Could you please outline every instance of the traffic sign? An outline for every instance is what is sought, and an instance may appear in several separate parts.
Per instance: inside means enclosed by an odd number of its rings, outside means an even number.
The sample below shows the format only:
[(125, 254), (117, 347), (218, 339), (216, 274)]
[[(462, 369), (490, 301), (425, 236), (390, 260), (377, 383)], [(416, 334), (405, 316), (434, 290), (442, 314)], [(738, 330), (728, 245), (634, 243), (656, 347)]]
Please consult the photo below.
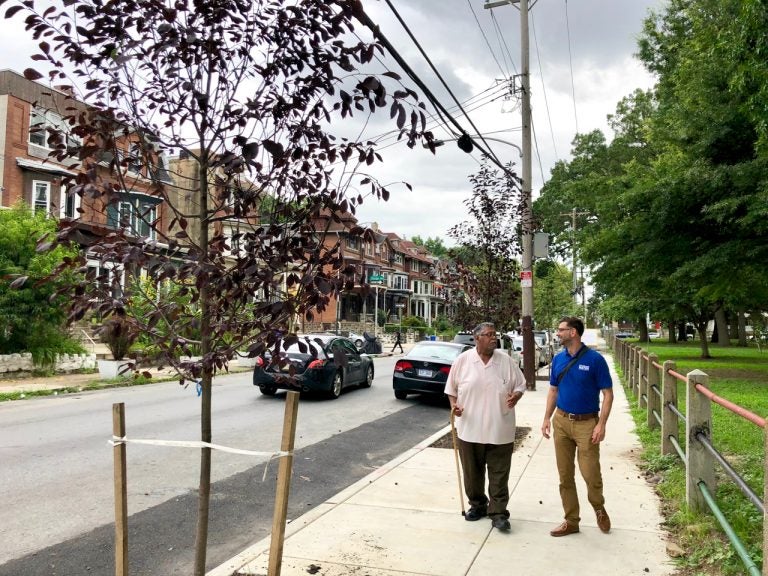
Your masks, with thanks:
[(374, 274), (369, 277), (369, 282), (372, 283), (380, 283), (384, 281), (384, 276), (382, 275), (376, 275)]
[(532, 287), (532, 271), (521, 271), (520, 275), (521, 283), (521, 287)]

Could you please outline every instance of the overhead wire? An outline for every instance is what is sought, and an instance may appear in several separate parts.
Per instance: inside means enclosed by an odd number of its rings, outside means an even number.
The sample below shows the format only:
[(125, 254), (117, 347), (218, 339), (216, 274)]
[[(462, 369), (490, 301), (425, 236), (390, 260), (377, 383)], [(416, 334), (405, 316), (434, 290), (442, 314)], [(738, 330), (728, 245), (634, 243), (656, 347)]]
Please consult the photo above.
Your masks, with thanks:
[[(535, 18), (531, 12), (531, 26), (533, 31), (534, 43), (542, 88), (542, 92), (544, 100), (546, 113), (555, 157), (558, 160), (558, 155), (552, 120), (548, 100), (546, 86), (544, 79), (544, 73), (542, 68), (537, 35), (535, 24)], [(542, 182), (543, 180), (543, 173), (542, 175)]]
[(467, 3), (474, 17), (476, 23), (483, 37), (491, 55), (494, 60), (499, 68), (503, 76), (505, 75), (509, 76), (508, 71), (509, 70), (505, 71), (499, 62), (493, 49), (489, 41), (473, 7), (471, 3), (471, 0), (467, 0)]
[[(500, 47), (503, 46), (512, 64), (512, 68), (516, 76), (518, 73), (514, 60), (504, 35), (502, 32), (493, 10), (491, 10), (491, 18), (494, 25), (495, 30), (500, 43)], [(504, 51), (502, 49), (502, 54)]]
[(568, 2), (565, 0), (564, 4), (565, 8), (565, 12), (568, 46), (569, 64), (572, 92), (573, 107), (576, 131), (577, 135), (579, 131), (577, 109), (575, 91), (575, 85), (573, 73), (572, 52), (572, 44), (570, 30), (570, 26), (568, 10)]
[[(390, 0), (384, 0), (424, 58), (443, 86), (459, 108), (461, 112), (482, 142), (486, 150), (473, 140), (472, 143), (488, 155), (492, 162), (505, 171), (507, 170), (503, 163), (493, 152), (491, 148), (487, 143), (469, 115), (468, 115), (423, 48)], [(409, 75), (413, 81), (418, 83), (428, 96), (434, 105), (440, 108), (451, 120), (464, 135), (468, 134), (455, 119), (449, 115), (443, 106), (404, 61), (400, 55), (382, 33), (379, 27), (374, 24), (366, 14), (365, 16), (371, 29), (387, 47), (398, 62)]]

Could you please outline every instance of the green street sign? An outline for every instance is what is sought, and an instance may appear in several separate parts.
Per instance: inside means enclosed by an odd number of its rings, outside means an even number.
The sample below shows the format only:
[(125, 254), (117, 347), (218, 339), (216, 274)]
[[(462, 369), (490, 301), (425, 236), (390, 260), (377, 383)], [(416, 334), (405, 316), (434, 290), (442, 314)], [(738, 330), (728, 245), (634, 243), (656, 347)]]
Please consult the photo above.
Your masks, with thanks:
[(379, 283), (384, 281), (384, 276), (382, 275), (371, 275), (369, 278), (369, 282), (374, 283)]

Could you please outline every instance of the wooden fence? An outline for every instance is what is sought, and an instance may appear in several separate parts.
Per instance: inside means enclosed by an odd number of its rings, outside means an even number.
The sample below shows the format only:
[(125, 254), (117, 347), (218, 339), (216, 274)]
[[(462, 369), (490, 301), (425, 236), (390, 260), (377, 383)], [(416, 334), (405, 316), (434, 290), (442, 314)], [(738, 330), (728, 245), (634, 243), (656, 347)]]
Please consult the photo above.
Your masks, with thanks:
[[(639, 409), (646, 410), (648, 429), (660, 429), (662, 454), (677, 454), (686, 466), (686, 502), (692, 510), (703, 512), (708, 510), (714, 514), (751, 576), (768, 576), (768, 534), (768, 517), (765, 504), (768, 499), (768, 436), (765, 419), (713, 393), (708, 387), (709, 376), (701, 370), (693, 370), (684, 375), (677, 372), (676, 362), (667, 360), (661, 366), (656, 355), (645, 351), (641, 347), (618, 338), (613, 339), (614, 354), (624, 373), (626, 387), (632, 390)], [(764, 477), (763, 494), (758, 496), (714, 447), (711, 408), (713, 402), (762, 428), (764, 439)], [(763, 515), (763, 564), (762, 573), (733, 530), (714, 499), (716, 484), (715, 467), (717, 463)], [(686, 383), (685, 413), (678, 408), (678, 382)], [(680, 422), (686, 424), (684, 437), (680, 438)]]

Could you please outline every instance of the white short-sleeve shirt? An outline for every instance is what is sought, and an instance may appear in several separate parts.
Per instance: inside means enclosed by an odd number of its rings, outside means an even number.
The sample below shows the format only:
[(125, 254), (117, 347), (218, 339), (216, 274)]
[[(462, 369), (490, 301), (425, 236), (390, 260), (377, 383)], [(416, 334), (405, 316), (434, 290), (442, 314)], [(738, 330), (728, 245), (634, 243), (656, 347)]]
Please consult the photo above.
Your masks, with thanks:
[(445, 387), (445, 394), (457, 397), (457, 405), (463, 409), (463, 415), (455, 419), (458, 437), (467, 442), (490, 444), (505, 444), (515, 441), (515, 410), (507, 407), (507, 398), (511, 393), (519, 391), (524, 393), (526, 389), (525, 379), (518, 366), (509, 355), (500, 350), (496, 350), (488, 362), (484, 363), (476, 349), (475, 347), (460, 354), (452, 365)]

